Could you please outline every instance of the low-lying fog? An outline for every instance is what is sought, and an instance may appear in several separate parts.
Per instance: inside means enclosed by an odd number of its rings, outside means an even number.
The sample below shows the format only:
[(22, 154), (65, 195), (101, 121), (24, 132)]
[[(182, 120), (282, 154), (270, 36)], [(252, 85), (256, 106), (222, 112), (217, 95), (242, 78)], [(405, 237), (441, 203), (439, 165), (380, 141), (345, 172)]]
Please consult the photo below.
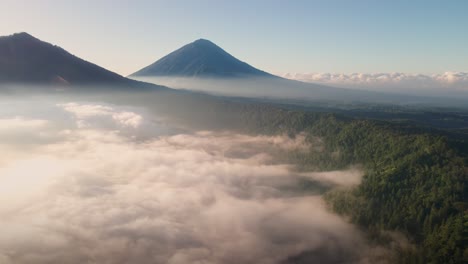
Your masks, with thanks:
[(309, 146), (302, 135), (292, 139), (285, 136), (257, 136), (238, 134), (231, 131), (195, 131), (175, 127), (167, 120), (142, 107), (114, 105), (102, 102), (73, 100), (57, 97), (1, 97), (0, 102), (0, 142), (2, 153), (0, 160), (0, 263), (198, 263), (286, 263), (302, 260), (308, 263), (376, 263), (387, 251), (369, 246), (358, 229), (328, 210), (320, 194), (298, 191), (300, 181), (308, 178), (336, 187), (358, 184), (362, 173), (356, 170), (320, 173), (298, 173), (293, 166), (275, 158), (275, 153), (290, 151), (306, 151)]
[(240, 97), (251, 97), (265, 99), (286, 100), (298, 100), (306, 102), (328, 102), (344, 104), (357, 103), (379, 103), (401, 105), (419, 105), (432, 106), (455, 107), (466, 108), (466, 100), (468, 97), (468, 93), (448, 90), (441, 87), (438, 89), (433, 88), (429, 89), (423, 86), (412, 89), (408, 87), (404, 87), (399, 89), (380, 89), (380, 87), (370, 85), (352, 86), (348, 86), (341, 84), (334, 85), (333, 83), (308, 83), (278, 78), (208, 78), (158, 77), (131, 77), (141, 81), (162, 85), (177, 89), (192, 90), (216, 95)]

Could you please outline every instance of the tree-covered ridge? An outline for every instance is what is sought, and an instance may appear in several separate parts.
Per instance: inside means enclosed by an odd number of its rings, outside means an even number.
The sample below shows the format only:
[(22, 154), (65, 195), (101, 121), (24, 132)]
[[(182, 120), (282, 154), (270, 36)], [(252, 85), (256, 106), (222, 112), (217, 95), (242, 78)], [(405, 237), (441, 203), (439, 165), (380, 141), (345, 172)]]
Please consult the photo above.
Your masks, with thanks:
[(428, 135), (407, 135), (377, 126), (367, 121), (354, 121), (344, 125), (337, 133), (321, 134), (328, 141), (327, 145), (340, 152), (339, 164), (362, 163), (365, 167), (366, 173), (360, 186), (351, 192), (341, 191), (327, 194), (328, 199), (336, 212), (351, 216), (353, 222), (370, 229), (375, 228), (400, 231), (410, 236), (416, 244), (421, 245), (421, 250), (410, 255), (404, 254), (402, 261), (414, 263), (462, 263), (465, 254), (465, 262), (468, 252), (465, 248), (468, 234), (463, 225), (468, 223), (465, 213), (467, 209), (466, 196), (466, 179), (468, 172), (466, 161), (450, 148), (446, 138)]
[(437, 133), (415, 127), (404, 127), (388, 122), (342, 118), (333, 114), (296, 112), (260, 106), (254, 111), (251, 106), (242, 109), (244, 126), (261, 133), (288, 133), (292, 135), (301, 131), (306, 131), (310, 139), (318, 137), (322, 139), (324, 149), (320, 152), (312, 151), (306, 155), (299, 154), (289, 157), (306, 168), (331, 169), (343, 168), (355, 164), (363, 166), (365, 173), (361, 185), (351, 190), (337, 190), (329, 192), (326, 197), (335, 212), (349, 216), (353, 222), (373, 233), (376, 230), (391, 230), (405, 233), (416, 247), (403, 249), (399, 254), (399, 263), (466, 263), (468, 259), (468, 215), (467, 191), (468, 161), (466, 149), (454, 147), (466, 142), (452, 140), (443, 133)]

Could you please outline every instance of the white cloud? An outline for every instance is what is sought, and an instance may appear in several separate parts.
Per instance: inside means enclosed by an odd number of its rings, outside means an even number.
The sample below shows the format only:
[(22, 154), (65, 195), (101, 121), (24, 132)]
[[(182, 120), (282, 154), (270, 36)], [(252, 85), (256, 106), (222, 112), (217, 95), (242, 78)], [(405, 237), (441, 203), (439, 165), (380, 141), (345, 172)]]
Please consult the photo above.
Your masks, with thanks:
[(41, 119), (28, 118), (20, 116), (5, 118), (0, 118), (0, 137), (4, 140), (0, 142), (1, 148), (6, 148), (10, 145), (26, 145), (38, 143), (42, 143), (47, 141), (54, 140), (58, 136), (52, 124), (47, 120)]
[(120, 112), (112, 114), (112, 118), (116, 121), (124, 126), (132, 127), (134, 128), (138, 128), (141, 124), (143, 119), (142, 116), (139, 115), (134, 113), (135, 112)]
[[(283, 136), (253, 136), (224, 132), (205, 131), (192, 133), (155, 135), (144, 141), (133, 140), (133, 135), (121, 132), (128, 126), (120, 121), (134, 122), (125, 114), (128, 110), (113, 106), (74, 103), (63, 105), (67, 112), (72, 112), (74, 118), (87, 121), (98, 116), (117, 123), (120, 130), (103, 128), (99, 123), (89, 122), (86, 128), (56, 127), (57, 140), (39, 143), (33, 148), (15, 148), (16, 155), (0, 155), (0, 225), (4, 228), (0, 237), (0, 262), (5, 263), (176, 263), (278, 263), (294, 255), (312, 251), (312, 262), (323, 263), (343, 262), (354, 263), (376, 263), (369, 255), (370, 249), (357, 229), (346, 221), (328, 211), (320, 195), (294, 192), (305, 176), (331, 184), (347, 184), (346, 177), (350, 177), (353, 185), (361, 175), (357, 170), (326, 173), (304, 174), (295, 172), (293, 166), (276, 162), (270, 153), (294, 150), (302, 151), (308, 148), (303, 134), (293, 139)], [(132, 117), (141, 116), (144, 125), (143, 114), (130, 111)], [(120, 120), (113, 120), (116, 113), (124, 115)], [(140, 124), (132, 133), (145, 128)]]
[(80, 104), (74, 102), (63, 104), (61, 104), (57, 105), (62, 107), (67, 111), (73, 113), (77, 118), (82, 119), (83, 119), (96, 116), (107, 116), (112, 114), (113, 110), (113, 108), (108, 106), (99, 105), (93, 104), (95, 105), (85, 104)]
[(118, 111), (111, 107), (97, 104), (80, 104), (72, 102), (73, 103), (59, 104), (57, 105), (62, 108), (66, 111), (74, 114), (77, 120), (77, 125), (80, 127), (85, 127), (89, 125), (89, 122), (94, 121), (102, 122), (102, 118), (109, 118), (117, 123), (118, 125), (126, 127), (137, 128), (142, 124), (143, 118), (142, 116), (130, 111)]
[(330, 73), (289, 73), (279, 74), (283, 77), (308, 82), (314, 82), (346, 87), (361, 88), (381, 88), (403, 89), (413, 89), (417, 90), (432, 89), (440, 89), (444, 91), (448, 89), (451, 89), (463, 91), (468, 91), (468, 73), (464, 72), (446, 72), (441, 74), (426, 75), (422, 74), (390, 73), (354, 73), (350, 74)]
[(47, 120), (37, 119), (30, 119), (19, 116), (11, 118), (4, 118), (0, 119), (0, 131), (12, 130), (25, 129), (34, 129), (41, 128), (45, 127), (48, 123), (48, 121)]
[(357, 168), (353, 168), (346, 171), (336, 171), (316, 172), (312, 172), (301, 174), (306, 177), (312, 179), (322, 182), (343, 186), (355, 186), (360, 184), (363, 174), (362, 170)]

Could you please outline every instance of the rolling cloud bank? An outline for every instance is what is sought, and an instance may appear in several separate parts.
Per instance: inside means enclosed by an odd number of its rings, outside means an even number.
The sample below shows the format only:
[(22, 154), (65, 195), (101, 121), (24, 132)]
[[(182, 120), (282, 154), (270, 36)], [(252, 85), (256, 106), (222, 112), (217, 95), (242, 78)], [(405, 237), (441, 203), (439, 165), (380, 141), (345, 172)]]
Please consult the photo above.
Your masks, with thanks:
[(0, 159), (0, 222), (3, 231), (0, 240), (0, 263), (274, 263), (290, 263), (295, 256), (307, 255), (307, 260), (319, 263), (379, 263), (388, 252), (368, 245), (359, 230), (341, 218), (329, 212), (320, 195), (294, 191), (301, 180), (308, 179), (338, 187), (358, 184), (363, 173), (356, 169), (333, 172), (296, 172), (293, 166), (279, 162), (272, 153), (288, 151), (307, 151), (308, 146), (303, 135), (294, 139), (284, 136), (253, 136), (224, 132), (202, 131), (181, 131), (146, 113), (144, 109), (89, 102), (58, 102), (40, 101), (34, 107), (26, 102), (14, 101), (1, 102), (5, 109), (13, 109), (22, 116), (12, 115), (6, 110), (0, 113), (0, 144), (4, 153)]
[(468, 93), (468, 73), (464, 72), (445, 72), (445, 73), (429, 75), (421, 74), (391, 73), (354, 73), (350, 74), (330, 73), (286, 73), (280, 74), (281, 77), (307, 82), (312, 82), (332, 85), (342, 87), (369, 89), (378, 91), (411, 93), (416, 94), (422, 94), (429, 92), (433, 95), (447, 95), (447, 91), (456, 92), (463, 92)]

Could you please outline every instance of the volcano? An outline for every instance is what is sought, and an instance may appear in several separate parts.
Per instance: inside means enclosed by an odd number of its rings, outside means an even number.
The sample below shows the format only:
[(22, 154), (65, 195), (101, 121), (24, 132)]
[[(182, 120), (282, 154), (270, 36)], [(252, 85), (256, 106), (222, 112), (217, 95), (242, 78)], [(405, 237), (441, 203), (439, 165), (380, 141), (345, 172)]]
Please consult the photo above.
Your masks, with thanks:
[(209, 40), (203, 39), (199, 39), (178, 49), (162, 58), (154, 63), (130, 75), (136, 77), (147, 77), (156, 76), (161, 77), (165, 76), (176, 77), (203, 77), (226, 78), (251, 77), (276, 77), (239, 60)]

